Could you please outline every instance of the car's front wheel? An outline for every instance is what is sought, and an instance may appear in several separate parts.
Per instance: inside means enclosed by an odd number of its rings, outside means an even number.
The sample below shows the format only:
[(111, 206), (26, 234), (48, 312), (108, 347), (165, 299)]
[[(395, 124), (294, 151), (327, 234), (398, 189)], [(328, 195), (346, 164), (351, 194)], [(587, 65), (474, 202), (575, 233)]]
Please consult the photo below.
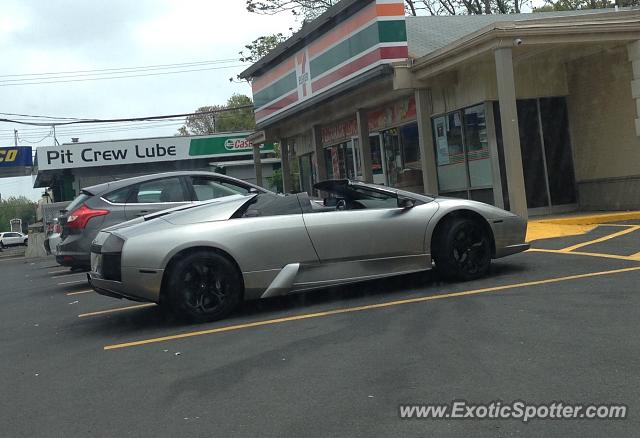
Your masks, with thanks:
[(455, 278), (463, 280), (470, 280), (478, 278), (486, 274), (490, 266), (491, 260), (491, 237), (484, 226), (476, 220), (465, 218), (457, 218), (446, 222), (436, 237), (434, 252), (434, 257), (436, 268), (440, 274), (446, 278)]
[(165, 305), (179, 317), (196, 322), (212, 321), (224, 318), (237, 307), (241, 300), (243, 283), (239, 272), (234, 264), (225, 257), (215, 252), (204, 250), (200, 250), (187, 255), (179, 260), (171, 267), (166, 285)]

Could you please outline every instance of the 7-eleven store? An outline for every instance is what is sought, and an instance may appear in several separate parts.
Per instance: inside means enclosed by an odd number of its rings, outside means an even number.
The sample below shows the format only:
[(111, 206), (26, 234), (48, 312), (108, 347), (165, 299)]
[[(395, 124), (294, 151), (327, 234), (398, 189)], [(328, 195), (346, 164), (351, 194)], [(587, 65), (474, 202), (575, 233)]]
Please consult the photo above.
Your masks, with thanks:
[(412, 191), (472, 199), (496, 205), (526, 216), (582, 209), (639, 209), (640, 203), (640, 10), (628, 9), (478, 16), (432, 17), (405, 17), (403, 0), (342, 0), (240, 75), (252, 81), (257, 127), (253, 142), (278, 142), (281, 146), (284, 191), (302, 190), (311, 193), (313, 182), (330, 178), (358, 179)]

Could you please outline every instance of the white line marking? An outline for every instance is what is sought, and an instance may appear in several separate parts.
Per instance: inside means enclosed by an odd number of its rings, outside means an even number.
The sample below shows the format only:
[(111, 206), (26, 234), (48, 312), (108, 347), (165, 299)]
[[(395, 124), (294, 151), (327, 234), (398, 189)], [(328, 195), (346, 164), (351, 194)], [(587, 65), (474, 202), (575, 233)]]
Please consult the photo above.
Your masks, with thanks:
[(87, 280), (85, 279), (81, 280), (75, 281), (63, 282), (57, 284), (59, 285), (65, 285), (74, 284), (87, 283)]

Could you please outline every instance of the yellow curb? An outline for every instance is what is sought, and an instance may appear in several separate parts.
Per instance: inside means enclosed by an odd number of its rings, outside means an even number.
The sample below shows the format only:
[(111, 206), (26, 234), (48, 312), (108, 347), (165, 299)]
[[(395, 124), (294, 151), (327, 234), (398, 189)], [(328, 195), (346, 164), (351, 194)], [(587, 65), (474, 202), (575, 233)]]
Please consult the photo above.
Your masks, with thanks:
[(530, 220), (528, 223), (526, 241), (529, 242), (536, 240), (577, 235), (585, 234), (597, 227), (598, 224), (630, 220), (640, 220), (640, 211), (627, 211), (625, 212), (610, 212), (595, 214), (588, 214), (546, 218)]
[(627, 211), (623, 212), (610, 212), (595, 214), (591, 214), (538, 219), (530, 221), (529, 224), (534, 223), (542, 223), (562, 225), (589, 225), (631, 220), (640, 220), (640, 211)]
[(597, 227), (597, 225), (564, 225), (540, 222), (529, 222), (526, 237), (526, 241), (529, 242), (536, 240), (569, 236), (585, 234)]

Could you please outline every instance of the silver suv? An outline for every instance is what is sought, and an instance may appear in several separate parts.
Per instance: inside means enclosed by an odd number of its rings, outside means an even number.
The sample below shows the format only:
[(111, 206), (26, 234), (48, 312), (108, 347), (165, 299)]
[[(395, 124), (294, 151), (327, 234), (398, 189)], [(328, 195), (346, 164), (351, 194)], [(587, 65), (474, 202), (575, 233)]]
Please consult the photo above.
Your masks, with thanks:
[(209, 200), (215, 198), (252, 192), (268, 193), (269, 191), (241, 180), (224, 175), (208, 172), (183, 171), (163, 173), (125, 179), (93, 186), (82, 189), (81, 194), (72, 201), (59, 219), (62, 230), (61, 241), (55, 252), (57, 263), (77, 269), (90, 269), (90, 251), (91, 243), (101, 229), (142, 216), (189, 203)]

